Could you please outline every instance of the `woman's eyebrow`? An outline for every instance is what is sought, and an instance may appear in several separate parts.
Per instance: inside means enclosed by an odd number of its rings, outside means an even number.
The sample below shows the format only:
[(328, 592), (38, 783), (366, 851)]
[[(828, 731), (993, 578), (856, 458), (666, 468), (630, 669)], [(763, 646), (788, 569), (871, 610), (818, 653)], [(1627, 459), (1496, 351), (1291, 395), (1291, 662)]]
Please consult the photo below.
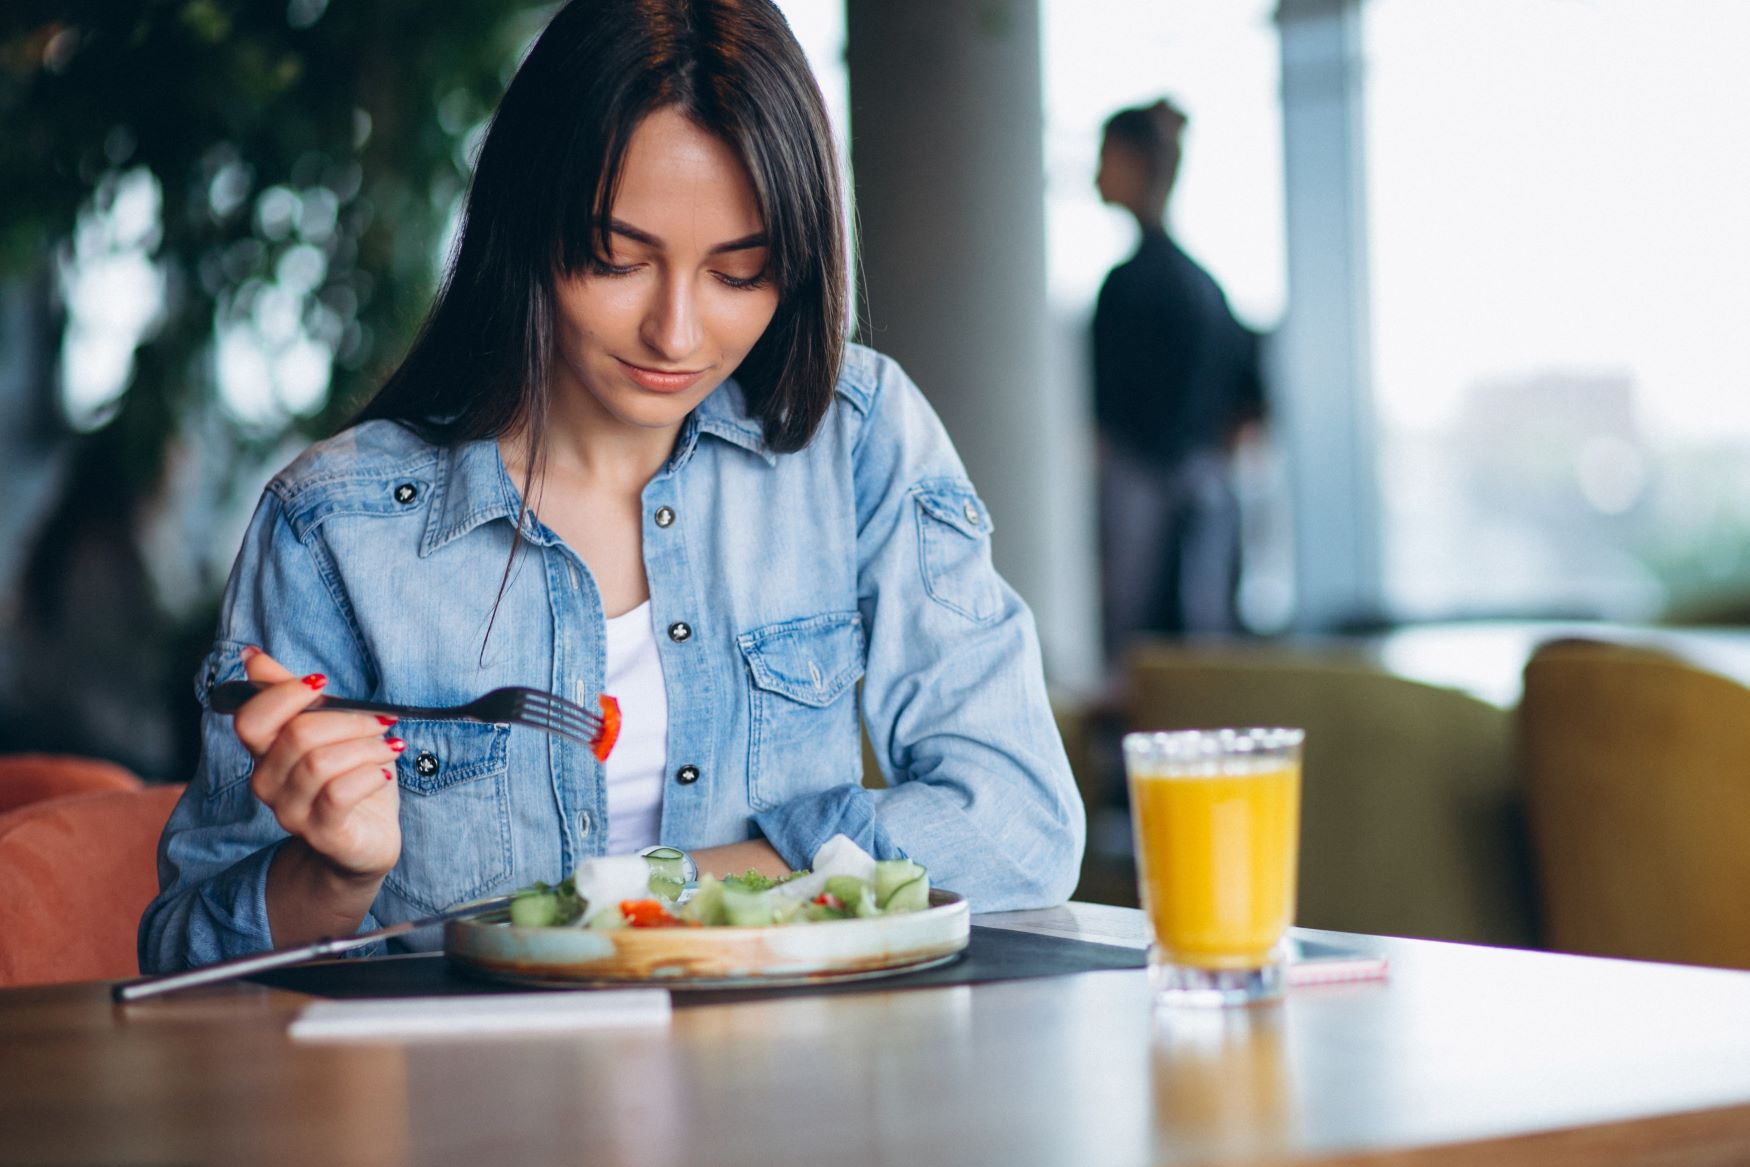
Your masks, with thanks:
[[(664, 242), (657, 236), (617, 219), (609, 219), (609, 229), (611, 233), (625, 237), (637, 243), (658, 249), (664, 248)], [(762, 248), (768, 245), (767, 235), (761, 231), (716, 245), (708, 250), (711, 255)]]

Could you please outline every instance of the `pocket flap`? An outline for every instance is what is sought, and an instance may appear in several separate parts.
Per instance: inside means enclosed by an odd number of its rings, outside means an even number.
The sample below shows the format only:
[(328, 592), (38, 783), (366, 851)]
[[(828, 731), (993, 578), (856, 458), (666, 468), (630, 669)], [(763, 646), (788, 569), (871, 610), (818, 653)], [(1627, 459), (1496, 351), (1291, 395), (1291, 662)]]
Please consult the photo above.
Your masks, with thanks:
[(398, 780), (401, 788), (418, 793), (432, 793), (456, 784), (473, 780), (501, 771), (506, 768), (509, 726), (466, 721), (406, 721), (397, 724), (396, 733), (408, 743), (396, 762)]
[(756, 685), (806, 705), (823, 707), (831, 704), (862, 676), (865, 649), (861, 615), (853, 611), (804, 618), (768, 625), (737, 638)]
[(969, 484), (956, 480), (922, 484), (915, 488), (918, 504), (930, 516), (973, 538), (985, 538), (991, 534), (992, 523), (987, 509)]

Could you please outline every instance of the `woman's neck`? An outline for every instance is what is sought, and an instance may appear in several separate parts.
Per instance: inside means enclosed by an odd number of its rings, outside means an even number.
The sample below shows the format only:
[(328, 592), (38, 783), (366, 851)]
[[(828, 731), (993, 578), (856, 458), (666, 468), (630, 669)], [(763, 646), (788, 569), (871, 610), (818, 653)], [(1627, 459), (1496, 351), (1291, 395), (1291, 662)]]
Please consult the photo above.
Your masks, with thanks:
[[(630, 427), (581, 428), (549, 423), (545, 428), (545, 440), (538, 457), (538, 481), (532, 484), (537, 497), (549, 485), (565, 490), (581, 489), (617, 495), (638, 495), (665, 463), (673, 450), (677, 432), (635, 429)], [(499, 441), (501, 458), (512, 478), (521, 484), (528, 479), (530, 449), (524, 432), (505, 434)]]
[(1127, 207), (1135, 219), (1142, 236), (1165, 233), (1165, 199), (1158, 202), (1152, 202), (1146, 205), (1138, 205)]

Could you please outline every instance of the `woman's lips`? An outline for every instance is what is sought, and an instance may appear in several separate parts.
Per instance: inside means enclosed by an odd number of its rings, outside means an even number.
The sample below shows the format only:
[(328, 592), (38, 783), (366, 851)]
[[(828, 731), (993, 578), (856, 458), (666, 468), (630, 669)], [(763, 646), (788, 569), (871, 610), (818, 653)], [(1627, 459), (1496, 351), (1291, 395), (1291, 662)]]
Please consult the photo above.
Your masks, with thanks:
[(691, 387), (705, 375), (706, 370), (682, 371), (667, 371), (639, 366), (626, 361), (619, 360), (630, 379), (643, 388), (660, 393), (678, 393)]

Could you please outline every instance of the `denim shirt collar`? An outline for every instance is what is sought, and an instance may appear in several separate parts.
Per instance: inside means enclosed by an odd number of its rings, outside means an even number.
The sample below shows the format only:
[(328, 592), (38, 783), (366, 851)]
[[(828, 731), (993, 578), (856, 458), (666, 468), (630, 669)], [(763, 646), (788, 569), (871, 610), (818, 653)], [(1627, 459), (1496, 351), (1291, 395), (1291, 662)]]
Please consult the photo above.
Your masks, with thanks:
[[(504, 466), (497, 441), (489, 438), (451, 446), (438, 457), (432, 489), (437, 493), (419, 548), (422, 558), (486, 522), (497, 519), (515, 522), (521, 503), (521, 493)], [(663, 474), (677, 474), (693, 456), (700, 433), (711, 435), (756, 455), (769, 465), (776, 463), (777, 455), (766, 445), (760, 424), (746, 414), (744, 393), (732, 378), (715, 390), (684, 420)], [(524, 516), (524, 537), (540, 545), (556, 542), (556, 537), (531, 516)]]
[[(438, 457), (432, 488), (436, 494), (418, 551), (422, 558), (485, 522), (501, 518), (514, 522), (520, 507), (520, 495), (503, 464), (496, 439), (489, 438), (462, 443), (443, 450)], [(525, 536), (539, 539), (532, 516), (525, 518)]]
[(668, 469), (671, 473), (679, 470), (690, 458), (699, 433), (710, 434), (752, 453), (769, 465), (776, 465), (778, 455), (765, 444), (763, 429), (758, 419), (749, 416), (744, 390), (732, 377), (706, 398), (687, 419), (678, 438)]

